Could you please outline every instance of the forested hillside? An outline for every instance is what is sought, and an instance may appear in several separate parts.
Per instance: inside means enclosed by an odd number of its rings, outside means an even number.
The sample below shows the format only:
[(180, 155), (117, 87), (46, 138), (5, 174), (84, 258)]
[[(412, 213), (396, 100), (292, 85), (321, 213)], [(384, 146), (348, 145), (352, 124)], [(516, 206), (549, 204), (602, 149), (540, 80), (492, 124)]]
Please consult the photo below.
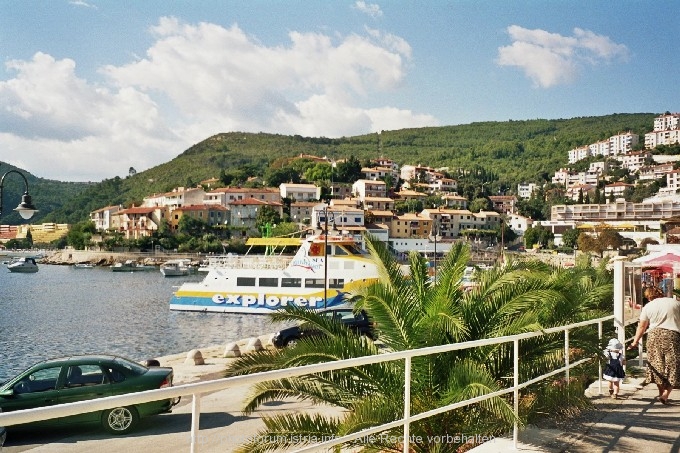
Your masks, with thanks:
[[(567, 166), (567, 150), (606, 139), (621, 132), (633, 131), (644, 141), (644, 134), (652, 130), (654, 119), (659, 113), (640, 113), (566, 119), (471, 123), (464, 125), (400, 130), (336, 139), (234, 132), (215, 135), (193, 146), (169, 162), (125, 178), (114, 178), (91, 186), (57, 183), (39, 179), (30, 181), (34, 202), (41, 210), (40, 220), (74, 223), (85, 220), (91, 211), (108, 205), (138, 203), (149, 194), (168, 191), (177, 186), (193, 186), (202, 180), (227, 176), (232, 181), (242, 181), (251, 176), (264, 177), (270, 164), (280, 162), (282, 158), (308, 154), (339, 160), (353, 156), (362, 161), (383, 156), (394, 160), (400, 164), (419, 164), (437, 167), (447, 167), (454, 178), (459, 169), (481, 168), (498, 178), (497, 185), (513, 191), (519, 182), (540, 182), (550, 178), (556, 169)], [(3, 223), (9, 223), (9, 217), (3, 216)]]

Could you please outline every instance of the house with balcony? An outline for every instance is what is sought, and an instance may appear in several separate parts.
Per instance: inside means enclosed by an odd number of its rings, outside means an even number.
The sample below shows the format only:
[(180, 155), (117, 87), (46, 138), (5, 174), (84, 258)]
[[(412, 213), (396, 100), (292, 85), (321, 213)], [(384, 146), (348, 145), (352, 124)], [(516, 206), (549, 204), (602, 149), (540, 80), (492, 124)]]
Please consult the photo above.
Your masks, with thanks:
[(328, 206), (323, 203), (319, 203), (313, 208), (312, 215), (312, 226), (319, 228), (325, 228), (326, 216), (328, 212), (328, 226), (330, 230), (334, 225), (337, 230), (345, 230), (359, 233), (365, 230), (365, 213), (363, 209), (354, 208), (345, 206)]
[(227, 208), (223, 206), (215, 204), (202, 204), (200, 205), (192, 205), (179, 207), (173, 210), (169, 215), (170, 219), (169, 220), (170, 229), (175, 233), (178, 229), (179, 223), (182, 217), (186, 216), (205, 223), (211, 226), (227, 225), (229, 220), (229, 212)]
[(118, 230), (120, 225), (116, 222), (120, 219), (116, 214), (123, 208), (118, 205), (114, 206), (109, 206), (90, 212), (90, 219), (95, 225), (96, 231)]
[(587, 196), (591, 200), (594, 198), (596, 187), (595, 185), (587, 184), (576, 184), (566, 189), (566, 197), (570, 199), (575, 201), (579, 201), (579, 199), (585, 200)]
[(490, 196), (488, 197), (492, 205), (492, 209), (496, 212), (503, 214), (514, 213), (516, 209), (517, 199), (514, 195), (504, 196), (506, 195), (500, 195), (498, 196)]
[(311, 201), (313, 200), (318, 201), (321, 196), (321, 188), (313, 184), (303, 184), (283, 183), (279, 186), (280, 192), (280, 197), (296, 201)]
[(119, 227), (118, 231), (124, 234), (125, 239), (139, 239), (143, 237), (150, 237), (157, 231), (161, 221), (165, 219), (168, 211), (167, 207), (149, 207), (145, 206), (135, 207), (120, 210), (113, 215), (119, 217), (117, 221)]
[(442, 194), (441, 198), (444, 204), (443, 207), (455, 209), (467, 209), (468, 202), (466, 198), (456, 194)]
[(148, 207), (166, 207), (172, 210), (181, 206), (196, 204), (202, 204), (205, 196), (205, 191), (199, 187), (193, 188), (177, 187), (171, 191), (159, 194), (154, 194), (148, 197), (145, 197), (141, 206)]
[(303, 223), (310, 226), (313, 216), (313, 208), (319, 203), (312, 201), (299, 201), (291, 203), (290, 210), (290, 217), (293, 222), (299, 223)]
[(217, 188), (206, 193), (203, 201), (195, 204), (218, 204), (229, 208), (229, 204), (235, 201), (242, 201), (250, 198), (267, 203), (278, 203), (281, 201), (280, 190), (276, 188), (256, 188), (229, 187), (225, 188)]
[(373, 210), (394, 211), (394, 201), (392, 198), (384, 197), (366, 197), (363, 202), (364, 209), (369, 210)]
[(283, 216), (283, 204), (279, 202), (269, 202), (252, 198), (246, 198), (241, 200), (234, 200), (228, 203), (229, 212), (230, 214), (228, 224), (233, 227), (238, 228), (243, 228), (247, 230), (256, 230), (256, 221), (258, 213), (265, 206), (272, 208), (281, 216)]
[(640, 151), (636, 152), (632, 152), (625, 155), (619, 157), (619, 160), (623, 163), (620, 165), (624, 168), (628, 169), (630, 173), (634, 173), (652, 161), (652, 153), (649, 151)]
[(432, 230), (432, 219), (424, 215), (415, 213), (407, 213), (399, 216), (394, 216), (389, 224), (389, 235), (391, 239), (422, 238), (428, 238)]
[(517, 189), (517, 196), (522, 199), (530, 199), (533, 193), (538, 189), (538, 185), (534, 183), (519, 183)]
[(631, 184), (624, 183), (619, 181), (615, 183), (611, 184), (605, 186), (604, 190), (604, 194), (607, 199), (613, 196), (614, 198), (622, 197), (625, 191), (629, 188), (634, 189), (635, 185)]
[(641, 167), (638, 171), (638, 180), (641, 181), (652, 180), (656, 180), (662, 177), (666, 177), (666, 174), (673, 171), (673, 164), (671, 163), (658, 164), (660, 165), (645, 166)]
[(361, 179), (352, 184), (352, 193), (363, 202), (368, 197), (377, 197), (386, 198), (387, 195), (385, 182), (381, 181), (374, 181)]

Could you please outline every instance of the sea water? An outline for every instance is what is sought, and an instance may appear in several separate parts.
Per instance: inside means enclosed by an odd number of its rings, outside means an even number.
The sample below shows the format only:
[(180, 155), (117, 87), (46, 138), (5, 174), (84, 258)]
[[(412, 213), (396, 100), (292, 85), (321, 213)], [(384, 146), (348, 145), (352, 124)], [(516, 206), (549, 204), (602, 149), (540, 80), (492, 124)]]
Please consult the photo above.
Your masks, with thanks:
[(4, 265), (0, 265), (0, 382), (10, 378), (24, 369), (41, 360), (77, 354), (115, 354), (138, 361), (160, 356), (184, 352), (196, 348), (229, 342), (270, 333), (280, 329), (281, 325), (272, 324), (267, 315), (246, 315), (219, 313), (177, 312), (169, 310), (169, 301), (175, 288), (186, 280), (200, 281), (205, 275), (170, 278), (163, 277), (160, 271), (138, 272), (112, 272), (110, 268), (79, 269), (71, 266), (41, 265), (38, 273), (30, 274), (9, 273)]

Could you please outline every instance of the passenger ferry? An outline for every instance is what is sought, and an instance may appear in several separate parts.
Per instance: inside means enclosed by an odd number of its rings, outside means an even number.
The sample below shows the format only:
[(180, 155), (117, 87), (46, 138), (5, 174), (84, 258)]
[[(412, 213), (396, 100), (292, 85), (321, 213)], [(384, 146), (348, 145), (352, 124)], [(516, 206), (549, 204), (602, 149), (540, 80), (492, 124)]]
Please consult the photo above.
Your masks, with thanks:
[[(327, 238), (322, 234), (304, 238), (250, 238), (246, 245), (267, 247), (266, 255), (218, 256), (209, 259), (206, 277), (200, 282), (184, 282), (170, 300), (170, 310), (259, 314), (266, 314), (286, 305), (295, 305), (312, 309), (321, 309), (341, 305), (347, 292), (376, 281), (378, 277), (377, 266), (366, 252), (361, 249), (351, 236), (339, 234), (329, 234)], [(276, 250), (287, 246), (299, 247), (293, 257), (276, 254)]]

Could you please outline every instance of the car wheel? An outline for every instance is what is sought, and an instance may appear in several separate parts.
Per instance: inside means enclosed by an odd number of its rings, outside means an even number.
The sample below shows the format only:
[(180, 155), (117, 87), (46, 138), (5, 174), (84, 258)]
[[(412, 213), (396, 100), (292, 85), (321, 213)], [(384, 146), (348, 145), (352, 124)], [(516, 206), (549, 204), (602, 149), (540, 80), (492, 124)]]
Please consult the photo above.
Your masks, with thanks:
[(284, 344), (284, 347), (295, 347), (298, 343), (299, 339), (296, 337), (292, 337), (288, 339), (287, 339)]
[(103, 426), (109, 433), (116, 434), (125, 434), (131, 431), (137, 424), (139, 417), (135, 407), (118, 407), (103, 412), (102, 421)]

